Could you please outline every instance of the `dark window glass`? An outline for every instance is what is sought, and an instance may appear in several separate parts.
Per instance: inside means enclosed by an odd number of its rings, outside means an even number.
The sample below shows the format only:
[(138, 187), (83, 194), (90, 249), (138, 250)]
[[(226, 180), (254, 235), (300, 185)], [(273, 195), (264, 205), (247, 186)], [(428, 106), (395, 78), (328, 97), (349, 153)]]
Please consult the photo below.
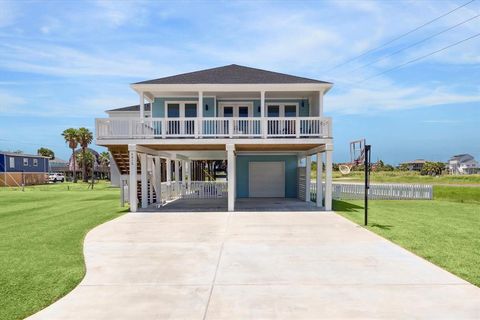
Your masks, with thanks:
[(190, 104), (185, 104), (185, 117), (196, 117), (197, 115), (197, 113), (196, 108), (197, 108), (196, 104), (194, 104), (188, 103)]
[(171, 118), (176, 118), (180, 117), (180, 108), (179, 104), (168, 104), (168, 117)]
[(280, 110), (279, 106), (275, 106), (271, 105), (273, 106), (268, 106), (268, 117), (279, 117), (280, 115), (279, 109)]
[(239, 117), (248, 117), (248, 107), (240, 106), (238, 112), (239, 110)]
[(296, 106), (294, 105), (285, 105), (285, 111), (284, 109), (285, 115), (285, 117), (296, 117)]
[(233, 107), (224, 107), (224, 117), (233, 117)]

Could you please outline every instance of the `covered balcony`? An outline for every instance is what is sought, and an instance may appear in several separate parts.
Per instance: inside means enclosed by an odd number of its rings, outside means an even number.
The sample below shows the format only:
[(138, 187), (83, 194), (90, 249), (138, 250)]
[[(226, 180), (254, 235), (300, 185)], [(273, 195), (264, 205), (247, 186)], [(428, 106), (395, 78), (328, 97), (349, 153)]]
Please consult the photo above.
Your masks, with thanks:
[(257, 117), (226, 117), (204, 118), (124, 118), (117, 117), (111, 118), (96, 119), (96, 141), (105, 140), (154, 139), (185, 138), (262, 138), (266, 139), (275, 138), (332, 138), (332, 123), (330, 118), (320, 117), (267, 117), (263, 118)]

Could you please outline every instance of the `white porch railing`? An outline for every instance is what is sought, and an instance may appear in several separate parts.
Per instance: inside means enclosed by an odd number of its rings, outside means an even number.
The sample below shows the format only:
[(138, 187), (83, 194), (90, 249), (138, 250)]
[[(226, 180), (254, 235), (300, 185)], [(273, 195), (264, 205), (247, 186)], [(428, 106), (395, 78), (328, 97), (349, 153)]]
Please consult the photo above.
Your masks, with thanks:
[(189, 183), (187, 182), (162, 182), (161, 187), (161, 197), (162, 201), (170, 201), (178, 199), (203, 199), (222, 198), (226, 198), (228, 193), (227, 182), (223, 181), (193, 181)]
[[(433, 199), (433, 187), (430, 185), (404, 184), (371, 184), (369, 191), (369, 199), (374, 200), (429, 200)], [(333, 183), (332, 195), (333, 199), (340, 200), (347, 200), (364, 199), (364, 184)], [(316, 184), (312, 181), (310, 188), (310, 199), (315, 202), (317, 193)], [(326, 187), (323, 183), (323, 189)], [(323, 191), (325, 195), (325, 190), (323, 190)]]
[(96, 134), (98, 140), (107, 139), (130, 139), (153, 138), (209, 138), (253, 138), (262, 137), (266, 138), (289, 137), (313, 137), (326, 138), (331, 137), (331, 119), (319, 117), (305, 117), (261, 118), (257, 117), (243, 118), (205, 118), (201, 119), (193, 118), (112, 118), (96, 119)]

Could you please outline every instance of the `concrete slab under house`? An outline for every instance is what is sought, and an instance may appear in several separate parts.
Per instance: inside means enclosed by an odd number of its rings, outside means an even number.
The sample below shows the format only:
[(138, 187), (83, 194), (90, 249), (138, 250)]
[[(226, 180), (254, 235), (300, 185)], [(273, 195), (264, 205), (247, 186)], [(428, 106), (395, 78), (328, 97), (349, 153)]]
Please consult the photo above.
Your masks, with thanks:
[[(333, 150), (332, 119), (323, 116), (323, 97), (333, 85), (328, 82), (236, 65), (220, 67), (135, 83), (130, 87), (139, 94), (139, 104), (107, 111), (108, 118), (96, 119), (96, 144), (109, 148), (112, 158), (112, 183), (121, 186), (123, 201), (129, 202), (131, 211), (167, 211), (175, 208), (190, 211), (233, 211), (268, 210), (270, 204), (273, 211), (283, 207), (293, 211), (332, 210), (332, 154)], [(315, 182), (311, 180), (312, 157), (317, 161)]]

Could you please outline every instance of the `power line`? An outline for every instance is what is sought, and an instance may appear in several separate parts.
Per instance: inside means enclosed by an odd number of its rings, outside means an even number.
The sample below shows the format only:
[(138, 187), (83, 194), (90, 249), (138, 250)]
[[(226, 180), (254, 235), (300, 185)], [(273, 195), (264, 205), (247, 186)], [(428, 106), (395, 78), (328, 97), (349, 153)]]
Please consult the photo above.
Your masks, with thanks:
[(449, 31), (479, 17), (480, 17), (480, 14), (478, 14), (474, 16), (455, 25), (441, 31), (421, 40), (394, 52), (383, 56), (369, 63), (360, 66), (346, 73), (342, 74), (343, 75), (354, 72), (355, 71), (374, 64), (387, 58), (397, 54), (415, 46), (425, 42), (439, 35)]
[(477, 0), (471, 0), (459, 6), (446, 13), (439, 16), (413, 29), (394, 38), (381, 45), (366, 51), (335, 66), (325, 71), (325, 72), (329, 72), (334, 70), (350, 62), (355, 60), (384, 47), (410, 34), (436, 21), (468, 5)]
[(405, 66), (428, 57), (445, 50), (465, 42), (480, 36), (480, 32), (469, 37), (449, 45), (437, 50), (424, 55), (413, 59), (401, 64), (397, 66), (386, 70), (357, 82), (358, 85), (358, 83), (362, 83), (368, 80), (372, 79), (389, 72), (396, 70)]

